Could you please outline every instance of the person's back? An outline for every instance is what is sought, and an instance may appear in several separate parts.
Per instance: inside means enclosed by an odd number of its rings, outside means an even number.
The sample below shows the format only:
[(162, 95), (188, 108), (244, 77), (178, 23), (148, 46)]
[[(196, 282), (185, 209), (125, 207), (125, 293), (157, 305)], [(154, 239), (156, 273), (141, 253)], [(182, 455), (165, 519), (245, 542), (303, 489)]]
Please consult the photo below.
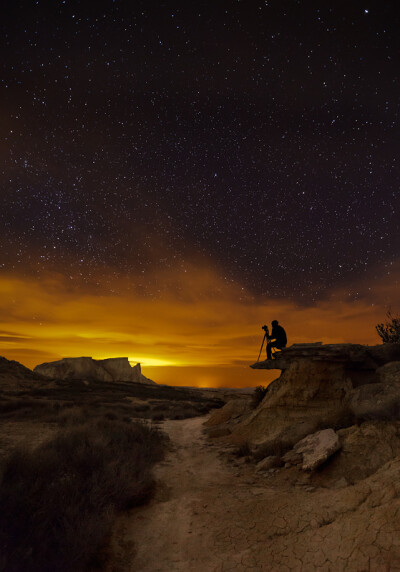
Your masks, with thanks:
[(266, 349), (267, 353), (267, 359), (272, 359), (272, 348), (281, 349), (285, 348), (287, 344), (287, 338), (286, 333), (283, 327), (279, 325), (278, 320), (272, 320), (272, 328), (271, 335), (266, 337), (268, 340)]
[(271, 334), (271, 338), (276, 340), (278, 344), (282, 347), (285, 347), (287, 344), (287, 337), (284, 328), (277, 323), (274, 323), (273, 326)]

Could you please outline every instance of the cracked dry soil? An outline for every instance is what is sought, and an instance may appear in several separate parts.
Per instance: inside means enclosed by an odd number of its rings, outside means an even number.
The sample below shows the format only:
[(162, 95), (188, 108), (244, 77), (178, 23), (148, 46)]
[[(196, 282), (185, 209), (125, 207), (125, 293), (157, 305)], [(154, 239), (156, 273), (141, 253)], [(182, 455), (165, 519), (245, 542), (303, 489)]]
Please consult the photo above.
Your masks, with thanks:
[(157, 494), (150, 504), (133, 510), (120, 518), (112, 539), (110, 560), (106, 568), (107, 572), (162, 572), (271, 571), (358, 571), (400, 571), (400, 458), (388, 463), (372, 476), (354, 485), (337, 490), (320, 487), (313, 490), (305, 485), (285, 468), (270, 476), (259, 476), (254, 473), (254, 466), (242, 465), (239, 469), (221, 457), (225, 445), (214, 445), (203, 434), (204, 417), (164, 422), (161, 428), (170, 435), (172, 449), (156, 470)]

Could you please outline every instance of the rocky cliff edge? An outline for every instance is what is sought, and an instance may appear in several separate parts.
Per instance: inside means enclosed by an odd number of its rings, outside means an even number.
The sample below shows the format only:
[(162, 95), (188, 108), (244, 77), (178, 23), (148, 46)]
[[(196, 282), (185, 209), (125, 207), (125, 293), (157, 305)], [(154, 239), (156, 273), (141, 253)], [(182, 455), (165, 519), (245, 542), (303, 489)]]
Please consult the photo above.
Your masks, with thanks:
[[(274, 359), (258, 362), (250, 366), (254, 369), (281, 369), (281, 375), (269, 385), (265, 397), (255, 409), (248, 406), (247, 410), (232, 418), (224, 428), (234, 443), (249, 442), (255, 445), (267, 442), (281, 442), (288, 446), (319, 429), (329, 427), (340, 429), (365, 421), (395, 419), (398, 413), (400, 418), (400, 344), (384, 344), (377, 346), (365, 346), (357, 344), (295, 344), (277, 353)], [(215, 426), (213, 416), (208, 423)], [(224, 409), (217, 415), (223, 415)]]

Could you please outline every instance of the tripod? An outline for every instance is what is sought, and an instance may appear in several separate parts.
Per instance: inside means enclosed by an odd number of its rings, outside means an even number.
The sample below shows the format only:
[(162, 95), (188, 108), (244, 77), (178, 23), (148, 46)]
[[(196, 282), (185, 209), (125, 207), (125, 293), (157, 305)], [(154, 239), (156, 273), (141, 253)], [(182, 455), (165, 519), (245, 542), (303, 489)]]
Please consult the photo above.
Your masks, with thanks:
[(268, 336), (269, 334), (268, 328), (267, 327), (262, 341), (262, 342), (260, 350), (257, 361), (258, 362), (260, 358), (261, 353), (263, 348), (264, 342)]

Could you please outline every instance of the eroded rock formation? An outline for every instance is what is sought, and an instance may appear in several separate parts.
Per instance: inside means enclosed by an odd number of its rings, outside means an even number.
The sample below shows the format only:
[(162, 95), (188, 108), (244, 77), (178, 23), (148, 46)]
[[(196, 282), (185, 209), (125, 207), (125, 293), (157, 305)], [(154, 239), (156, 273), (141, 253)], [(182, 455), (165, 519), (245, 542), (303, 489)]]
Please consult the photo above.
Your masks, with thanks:
[(119, 358), (112, 358), (101, 360), (96, 360), (90, 357), (79, 357), (77, 358), (64, 358), (60, 360), (52, 362), (40, 364), (34, 368), (34, 372), (38, 373), (48, 378), (59, 379), (88, 379), (102, 381), (121, 381), (143, 383), (155, 383), (146, 377), (141, 373), (141, 368), (139, 363), (132, 367), (127, 357)]
[[(400, 455), (400, 344), (386, 344), (373, 347), (349, 344), (324, 345), (318, 344), (295, 345), (277, 354), (275, 359), (257, 363), (250, 367), (261, 369), (281, 369), (281, 376), (271, 383), (262, 402), (253, 409), (244, 409), (241, 415), (230, 403), (209, 418), (207, 425), (219, 430), (227, 440), (240, 445), (247, 443), (256, 460), (267, 459), (257, 465), (257, 471), (265, 471), (267, 466), (276, 464), (279, 460), (287, 465), (302, 466), (302, 470), (313, 471), (318, 465), (318, 470), (313, 475), (314, 481), (325, 486), (354, 484), (369, 477), (386, 464)], [(322, 443), (320, 437), (330, 434), (332, 442)], [(326, 445), (327, 454), (317, 452), (321, 445)]]
[(348, 426), (352, 424), (351, 417), (355, 417), (362, 407), (367, 419), (369, 409), (380, 407), (384, 409), (389, 401), (395, 409), (397, 402), (400, 408), (400, 367), (396, 364), (400, 359), (400, 344), (385, 344), (377, 346), (365, 346), (353, 344), (333, 344), (325, 345), (317, 344), (295, 344), (277, 353), (275, 359), (258, 362), (252, 365), (252, 369), (280, 369), (283, 373), (269, 385), (266, 395), (260, 406), (242, 419), (240, 424), (232, 430), (232, 438), (239, 442), (246, 440), (256, 443), (279, 439), (289, 446), (294, 444), (309, 434), (323, 428)]

